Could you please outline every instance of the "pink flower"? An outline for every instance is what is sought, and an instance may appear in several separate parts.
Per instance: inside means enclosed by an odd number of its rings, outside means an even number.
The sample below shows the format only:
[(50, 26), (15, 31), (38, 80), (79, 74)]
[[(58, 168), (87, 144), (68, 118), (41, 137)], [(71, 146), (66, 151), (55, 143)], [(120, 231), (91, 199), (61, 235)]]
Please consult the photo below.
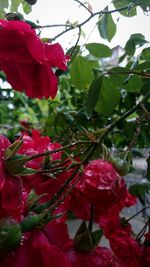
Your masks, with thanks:
[[(57, 149), (61, 147), (62, 146), (58, 143), (52, 143), (50, 139), (50, 137), (41, 135), (40, 131), (36, 130), (32, 130), (32, 133), (30, 137), (26, 131), (23, 135), (23, 144), (18, 152), (20, 154), (28, 155), (30, 156), (45, 152), (49, 150), (49, 151)], [(30, 161), (26, 164), (28, 168), (39, 169), (42, 167), (43, 161), (43, 156), (38, 158), (37, 158)], [(61, 159), (62, 152), (60, 150), (59, 152), (53, 153), (50, 156), (52, 161), (53, 160), (57, 160)]]
[(57, 92), (57, 78), (52, 69), (53, 67), (58, 68), (64, 71), (68, 68), (66, 64), (67, 58), (64, 54), (62, 47), (58, 43), (54, 44), (47, 44), (43, 43), (37, 35), (34, 29), (32, 29), (30, 25), (23, 21), (7, 21), (0, 19), (0, 69), (4, 71), (7, 77), (8, 81), (15, 90), (20, 91), (24, 91), (28, 96), (33, 98), (36, 97), (40, 98), (45, 97), (47, 98), (50, 97), (54, 98)]

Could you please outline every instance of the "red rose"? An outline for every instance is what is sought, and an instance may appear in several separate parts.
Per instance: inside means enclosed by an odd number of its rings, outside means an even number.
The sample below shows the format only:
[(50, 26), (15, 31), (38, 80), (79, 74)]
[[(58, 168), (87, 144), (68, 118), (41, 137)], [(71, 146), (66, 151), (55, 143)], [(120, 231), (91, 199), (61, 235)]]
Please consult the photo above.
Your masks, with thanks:
[(49, 266), (56, 267), (71, 267), (71, 266), (67, 257), (57, 246), (50, 244), (50, 243), (46, 236), (39, 230), (34, 230), (26, 237), (23, 243), (20, 247), (20, 248), (16, 250), (11, 254), (4, 258), (3, 261), (0, 261), (0, 266), (3, 267), (36, 267), (51, 267)]
[(126, 194), (126, 188), (125, 183), (122, 177), (118, 174), (110, 163), (106, 161), (99, 159), (90, 162), (85, 168), (80, 185), (79, 184), (80, 189), (91, 203), (97, 206), (102, 213), (106, 213), (107, 210), (117, 203), (119, 206), (119, 202), (123, 200), (125, 198)]
[(128, 232), (121, 230), (116, 230), (109, 238), (111, 248), (115, 254), (121, 261), (122, 262), (124, 267), (141, 267), (141, 249), (139, 245), (136, 240), (133, 239)]
[(7, 77), (8, 81), (15, 90), (20, 91), (24, 91), (30, 97), (36, 97), (40, 98), (45, 97), (47, 98), (50, 97), (54, 98), (57, 92), (57, 78), (52, 70), (53, 66), (65, 71), (67, 68), (66, 64), (67, 58), (64, 54), (62, 47), (58, 43), (54, 44), (47, 44), (43, 43), (37, 35), (34, 29), (32, 29), (30, 25), (23, 21), (7, 21), (0, 19), (0, 69), (4, 71)]
[(10, 144), (9, 140), (5, 137), (1, 135), (0, 136), (0, 217), (7, 216), (5, 215), (10, 215), (17, 219), (18, 219), (23, 208), (23, 193), (22, 182), (20, 177), (11, 176), (5, 169), (4, 162), (4, 152), (6, 149)]
[(66, 254), (70, 261), (71, 265), (71, 267), (123, 267), (123, 265), (121, 263), (113, 253), (110, 249), (103, 247), (98, 247), (93, 251), (89, 253), (82, 253), (75, 250), (73, 246), (66, 251)]

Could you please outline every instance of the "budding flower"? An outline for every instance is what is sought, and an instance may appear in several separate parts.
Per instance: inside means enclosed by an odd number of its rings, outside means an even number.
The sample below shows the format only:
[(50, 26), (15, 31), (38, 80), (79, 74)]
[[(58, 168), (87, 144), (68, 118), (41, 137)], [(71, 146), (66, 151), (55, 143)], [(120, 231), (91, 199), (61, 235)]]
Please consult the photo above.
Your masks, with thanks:
[(19, 223), (13, 219), (8, 217), (9, 218), (4, 218), (0, 220), (0, 250), (5, 251), (10, 251), (10, 250), (15, 248), (20, 245), (22, 234), (21, 228)]

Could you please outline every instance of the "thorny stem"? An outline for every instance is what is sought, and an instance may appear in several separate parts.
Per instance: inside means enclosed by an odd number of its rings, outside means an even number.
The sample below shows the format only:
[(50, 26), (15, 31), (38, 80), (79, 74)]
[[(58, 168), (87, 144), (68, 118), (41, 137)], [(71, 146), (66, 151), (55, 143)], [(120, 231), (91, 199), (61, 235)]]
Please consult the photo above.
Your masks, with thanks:
[(82, 144), (91, 144), (94, 142), (90, 141), (77, 141), (79, 142), (74, 142), (70, 144), (65, 145), (57, 149), (48, 151), (41, 153), (33, 155), (29, 157), (28, 156), (28, 161), (41, 157), (53, 154), (54, 153), (56, 153), (64, 150), (71, 147)]

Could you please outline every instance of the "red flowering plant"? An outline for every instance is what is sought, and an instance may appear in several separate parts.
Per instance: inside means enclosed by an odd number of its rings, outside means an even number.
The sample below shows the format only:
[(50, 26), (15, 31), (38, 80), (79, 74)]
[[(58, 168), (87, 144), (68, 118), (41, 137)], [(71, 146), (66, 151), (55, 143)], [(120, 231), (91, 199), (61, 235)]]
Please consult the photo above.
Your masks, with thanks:
[[(142, 229), (136, 235), (130, 221), (140, 213), (149, 209), (149, 204), (130, 217), (124, 216), (124, 208), (129, 208), (136, 205), (138, 195), (141, 202), (150, 188), (149, 182), (128, 188), (124, 177), (132, 170), (131, 151), (140, 133), (139, 129), (149, 118), (149, 101), (150, 92), (144, 83), (141, 91), (144, 97), (139, 96), (139, 89), (135, 91), (135, 106), (128, 102), (123, 93), (128, 83), (127, 98), (134, 92), (134, 87), (131, 75), (142, 76), (143, 80), (149, 77), (148, 69), (134, 70), (135, 61), (130, 70), (126, 69), (121, 72), (121, 68), (101, 74), (102, 70), (90, 60), (87, 66), (88, 57), (83, 57), (78, 45), (82, 26), (94, 16), (103, 14), (102, 23), (99, 17), (99, 26), (102, 37), (109, 35), (107, 31), (102, 33), (102, 27), (107, 28), (109, 19), (113, 23), (112, 17), (104, 17), (112, 14), (107, 8), (99, 13), (93, 13), (92, 8), (89, 4), (76, 1), (90, 13), (90, 17), (76, 26), (72, 24), (65, 24), (66, 29), (52, 40), (41, 39), (40, 34), (41, 26), (25, 19), (18, 13), (11, 12), (5, 15), (5, 19), (0, 19), (0, 68), (2, 77), (5, 77), (15, 91), (23, 92), (30, 98), (47, 98), (48, 106), (52, 106), (49, 98), (54, 99), (57, 93), (60, 74), (70, 71), (71, 79), (66, 80), (62, 78), (61, 90), (64, 94), (66, 85), (71, 94), (76, 86), (77, 95), (84, 84), (89, 86), (89, 90), (86, 105), (86, 111), (91, 117), (92, 126), (89, 131), (84, 127), (78, 131), (74, 128), (79, 117), (72, 123), (70, 129), (65, 129), (66, 133), (63, 137), (59, 138), (59, 129), (53, 137), (45, 133), (43, 125), (33, 127), (32, 123), (21, 120), (19, 133), (10, 140), (4, 135), (0, 135), (0, 267), (27, 267), (60, 267), (144, 267), (150, 264), (149, 254), (150, 250), (149, 218), (148, 214)], [(127, 118), (137, 112), (136, 127), (131, 139), (127, 139), (123, 151), (113, 152), (113, 141), (115, 135), (124, 128), (128, 126)], [(69, 56), (65, 54), (60, 44), (51, 42), (62, 34), (72, 30), (77, 27), (79, 31), (79, 37), (74, 47), (69, 50)], [(104, 46), (100, 46), (96, 44), (86, 44), (86, 48), (90, 53), (89, 58), (101, 57), (100, 51), (104, 49), (104, 55), (110, 56), (108, 47), (105, 52)], [(140, 35), (132, 37), (126, 47), (126, 54), (131, 56), (133, 48), (146, 42)], [(68, 227), (70, 216), (81, 221), (77, 230), (71, 235)], [(118, 107), (113, 102), (113, 98), (108, 104), (108, 92), (111, 87), (117, 96)], [(113, 1), (117, 11), (129, 11), (136, 6), (119, 6)], [(72, 108), (75, 103), (83, 108), (83, 100), (79, 99), (70, 100)], [(92, 70), (88, 78), (84, 79), (84, 65), (86, 65), (86, 71)], [(110, 83), (111, 75), (120, 75), (125, 75), (125, 79), (117, 76), (117, 80), (112, 77), (113, 83)], [(37, 2), (26, 0), (22, 5), (33, 5)], [(150, 162), (148, 157), (147, 177), (150, 178)], [(92, 64), (94, 64), (94, 78), (88, 85), (88, 79), (93, 76)], [(109, 111), (104, 112), (107, 105), (114, 111), (114, 115)], [(49, 121), (57, 127), (57, 121), (49, 119), (47, 123), (49, 127)], [(95, 130), (95, 126), (99, 118), (100, 129)], [(68, 138), (67, 132), (73, 132), (71, 139)], [(72, 120), (72, 113), (68, 112), (70, 116), (64, 118)], [(123, 139), (119, 140), (114, 144), (119, 146)], [(142, 56), (142, 61), (147, 54), (147, 50)], [(146, 7), (138, 3), (145, 12)], [(120, 107), (119, 117), (115, 117)], [(119, 87), (122, 98), (118, 96)], [(66, 105), (65, 97), (61, 97)], [(73, 75), (77, 69), (77, 76)], [(104, 239), (108, 241), (104, 246)], [(12, 3), (11, 10), (15, 8)], [(126, 110), (129, 105), (130, 109)], [(132, 50), (130, 46), (132, 42)]]

